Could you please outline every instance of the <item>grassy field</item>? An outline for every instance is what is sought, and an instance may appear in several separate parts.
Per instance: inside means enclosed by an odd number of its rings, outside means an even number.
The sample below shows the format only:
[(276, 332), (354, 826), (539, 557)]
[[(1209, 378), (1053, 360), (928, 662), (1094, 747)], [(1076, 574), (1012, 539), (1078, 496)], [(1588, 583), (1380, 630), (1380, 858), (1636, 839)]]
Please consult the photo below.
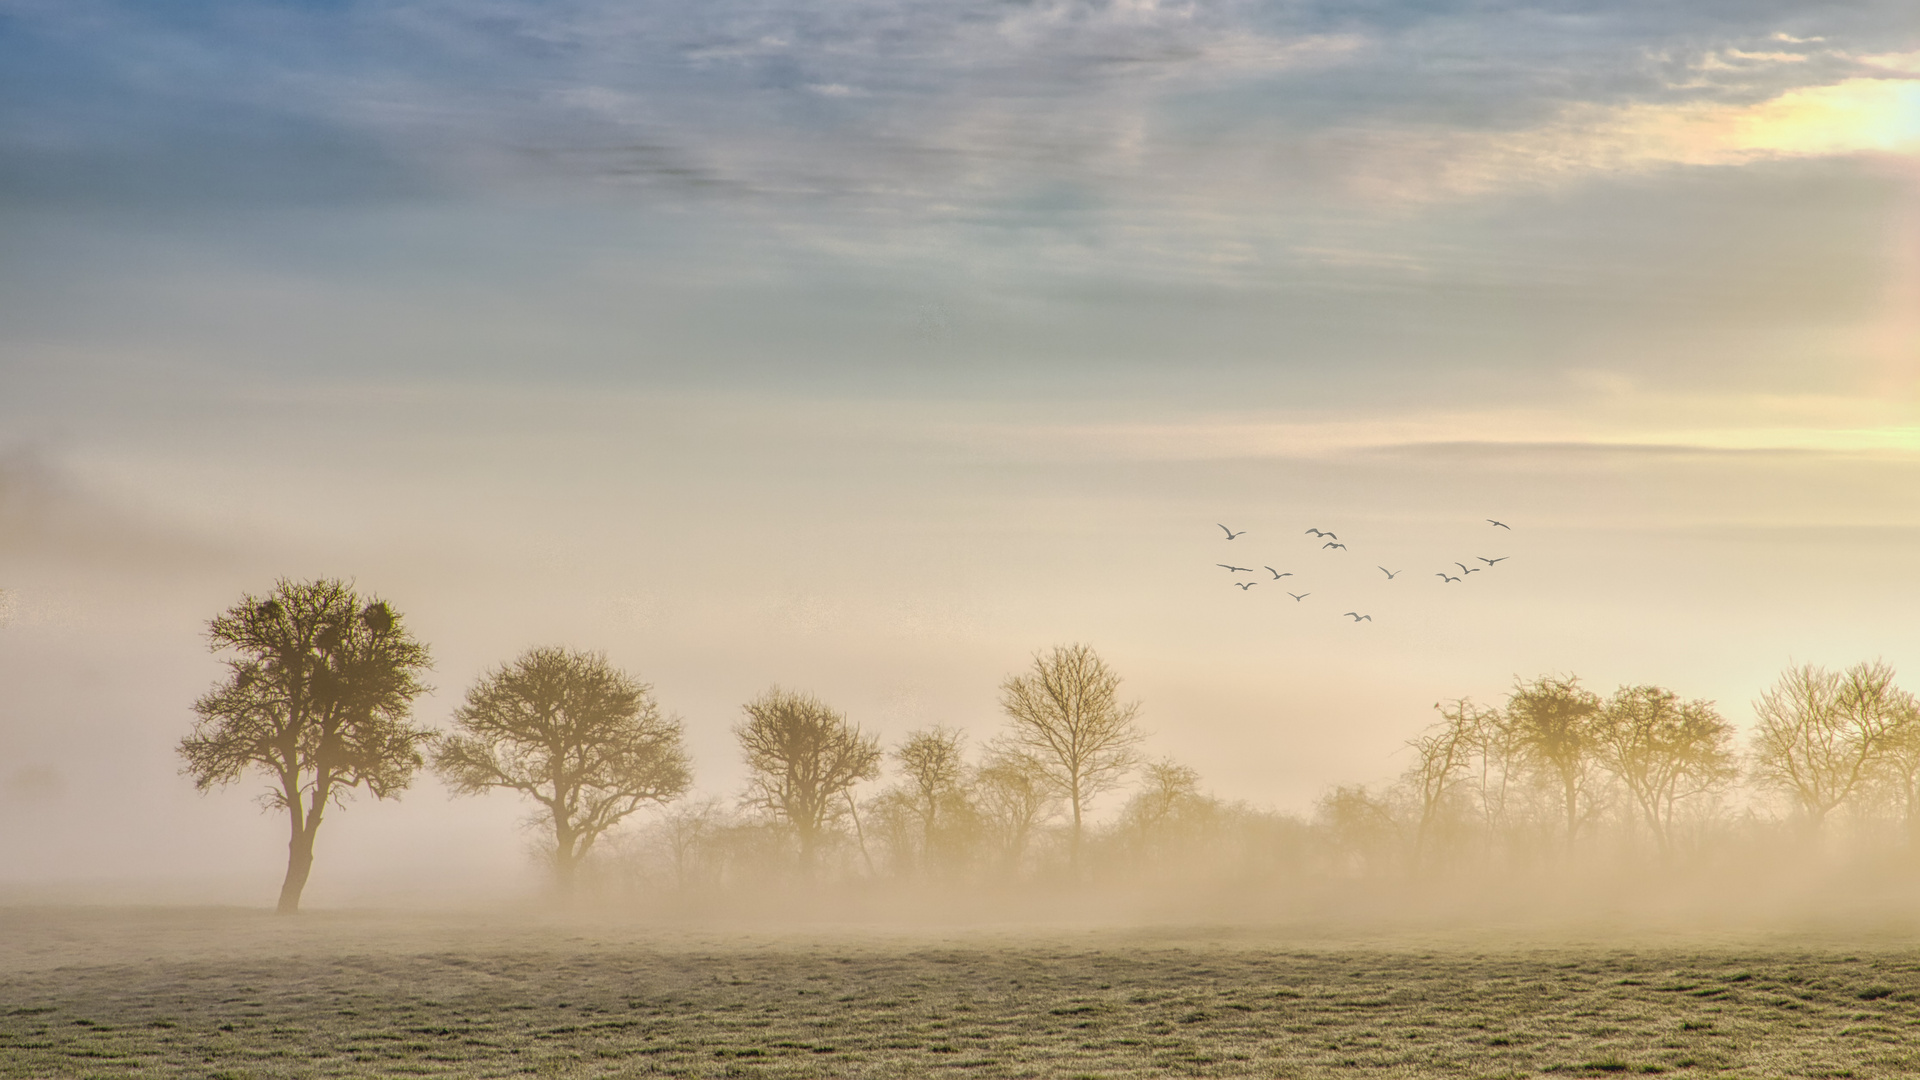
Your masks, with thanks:
[(1515, 1076), (1674, 1072), (1692, 1076), (1920, 1076), (1920, 950), (1894, 945), (1852, 951), (1750, 944), (1619, 946), (1448, 942), (1363, 943), (1120, 931), (944, 934), (676, 934), (575, 925), (324, 915), (284, 921), (250, 912), (0, 912), (0, 1076), (324, 1077), (389, 1075), (783, 1077)]

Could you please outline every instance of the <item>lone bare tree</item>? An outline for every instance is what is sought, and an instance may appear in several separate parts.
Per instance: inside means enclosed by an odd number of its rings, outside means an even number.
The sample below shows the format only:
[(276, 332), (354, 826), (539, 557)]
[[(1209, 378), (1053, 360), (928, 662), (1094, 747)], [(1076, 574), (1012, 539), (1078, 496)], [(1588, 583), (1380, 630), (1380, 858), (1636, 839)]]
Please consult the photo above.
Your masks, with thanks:
[(1758, 782), (1788, 794), (1816, 833), (1829, 814), (1867, 783), (1913, 709), (1912, 697), (1893, 684), (1894, 672), (1884, 662), (1861, 662), (1838, 674), (1810, 664), (1788, 670), (1754, 705), (1759, 722), (1752, 739), (1752, 770)]
[(850, 800), (845, 797), (854, 784), (877, 776), (882, 758), (877, 737), (866, 735), (814, 696), (774, 688), (743, 707), (748, 718), (734, 728), (750, 772), (745, 802), (791, 825), (799, 841), (801, 874), (810, 878), (817, 868), (818, 851), (831, 823)]
[(692, 780), (678, 719), (662, 716), (649, 686), (612, 667), (602, 655), (552, 647), (530, 649), (514, 661), (481, 677), (455, 714), (455, 731), (440, 742), (434, 754), (434, 769), (456, 794), (472, 795), (496, 788), (512, 789), (534, 800), (551, 831), (555, 877), (563, 895), (574, 890), (579, 865), (603, 834), (648, 803), (665, 803), (684, 793)]
[(1001, 685), (1001, 706), (1010, 720), (1009, 744), (1034, 760), (1067, 799), (1071, 815), (1069, 864), (1079, 869), (1085, 809), (1095, 796), (1118, 785), (1137, 762), (1136, 748), (1142, 737), (1135, 720), (1139, 704), (1118, 702), (1117, 691), (1121, 680), (1087, 645), (1056, 646), (1049, 653), (1035, 655), (1030, 672), (1009, 677)]
[(1681, 701), (1672, 690), (1645, 685), (1619, 688), (1602, 712), (1594, 731), (1594, 751), (1603, 765), (1626, 786), (1651, 832), (1663, 860), (1672, 854), (1676, 809), (1681, 802), (1722, 788), (1739, 774), (1731, 747), (1733, 730), (1708, 701)]
[(1564, 816), (1565, 843), (1571, 848), (1581, 824), (1592, 812), (1591, 799), (1596, 760), (1594, 752), (1596, 727), (1603, 708), (1599, 696), (1581, 687), (1577, 677), (1542, 676), (1530, 682), (1517, 681), (1506, 706), (1509, 728), (1517, 739), (1522, 756), (1557, 788)]
[(195, 702), (196, 725), (177, 748), (186, 763), (183, 770), (202, 792), (237, 781), (248, 770), (264, 771), (272, 782), (261, 798), (267, 808), (287, 811), (290, 825), (289, 860), (277, 907), (282, 915), (296, 912), (313, 864), (316, 835), (328, 807), (343, 804), (350, 791), (361, 786), (382, 800), (403, 791), (422, 764), (421, 747), (433, 734), (408, 725), (412, 700), (427, 688), (417, 678), (430, 664), (429, 651), (402, 626), (400, 616), (381, 599), (361, 599), (347, 583), (332, 579), (298, 582), (282, 579), (265, 599), (249, 595), (208, 624), (211, 649), (230, 652), (228, 678)]

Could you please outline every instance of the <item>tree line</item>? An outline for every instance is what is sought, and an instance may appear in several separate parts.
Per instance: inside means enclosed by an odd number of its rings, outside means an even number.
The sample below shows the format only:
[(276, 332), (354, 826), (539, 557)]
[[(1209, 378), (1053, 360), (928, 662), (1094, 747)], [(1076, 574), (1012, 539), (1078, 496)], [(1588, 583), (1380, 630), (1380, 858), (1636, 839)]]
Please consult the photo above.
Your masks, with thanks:
[[(1308, 819), (1211, 796), (1191, 767), (1141, 757), (1138, 704), (1121, 699), (1119, 676), (1084, 644), (1047, 649), (998, 686), (1002, 729), (973, 748), (962, 731), (939, 725), (908, 733), (890, 747), (814, 695), (775, 686), (745, 704), (733, 729), (748, 776), (736, 800), (684, 799), (693, 782), (679, 719), (663, 712), (649, 687), (592, 652), (536, 647), (484, 673), (466, 692), (446, 732), (415, 725), (410, 716), (431, 656), (390, 606), (337, 581), (280, 582), (267, 597), (247, 596), (208, 625), (211, 646), (226, 654), (227, 676), (194, 704), (199, 721), (178, 749), (202, 791), (263, 773), (267, 806), (287, 813), (290, 845), (279, 910), (297, 910), (323, 817), (356, 790), (391, 799), (429, 768), (458, 796), (510, 789), (533, 803), (557, 887), (571, 892), (589, 864), (597, 881), (692, 892), (840, 879), (950, 884), (1133, 877), (1195, 886), (1348, 876), (1425, 875), (1563, 865), (1570, 852), (1631, 849), (1664, 866), (1700, 858), (1741, 828), (1817, 840), (1838, 816), (1852, 825), (1892, 824), (1896, 842), (1920, 853), (1920, 709), (1883, 662), (1834, 671), (1807, 664), (1790, 669), (1754, 703), (1757, 723), (1745, 748), (1716, 706), (1654, 685), (1626, 685), (1603, 697), (1570, 674), (1518, 679), (1499, 706), (1462, 699), (1436, 704), (1437, 720), (1407, 743), (1409, 766), (1387, 786), (1335, 785)], [(1121, 811), (1096, 827), (1087, 817), (1094, 800), (1130, 785)], [(644, 829), (617, 828), (646, 807), (664, 808)]]
[[(295, 912), (310, 876), (321, 822), (357, 789), (381, 799), (397, 797), (429, 765), (457, 796), (510, 789), (535, 803), (558, 885), (569, 892), (583, 863), (608, 833), (644, 806), (669, 804), (687, 791), (693, 779), (679, 720), (662, 712), (650, 688), (595, 653), (538, 646), (484, 674), (466, 693), (446, 733), (412, 724), (411, 708), (432, 658), (391, 606), (332, 579), (280, 582), (266, 597), (247, 596), (208, 624), (211, 647), (226, 654), (227, 677), (193, 704), (198, 721), (178, 747), (187, 774), (202, 792), (259, 772), (269, 779), (263, 802), (289, 817), (288, 861), (277, 910)], [(1031, 671), (1009, 677), (1000, 688), (1009, 727), (982, 767), (967, 773), (999, 822), (1013, 861), (1035, 825), (1063, 803), (1071, 815), (1069, 862), (1078, 866), (1088, 803), (1117, 784), (1136, 761), (1138, 706), (1118, 700), (1119, 679), (1089, 647), (1071, 644), (1035, 656)], [(743, 706), (744, 718), (733, 728), (750, 775), (741, 803), (793, 840), (800, 877), (816, 876), (822, 852), (849, 822), (867, 851), (854, 787), (879, 776), (884, 756), (878, 740), (816, 697), (775, 687)], [(918, 817), (928, 846), (951, 831), (962, 769), (959, 733), (939, 728), (912, 734), (894, 753), (911, 782), (881, 801), (876, 816), (892, 829), (904, 815)]]

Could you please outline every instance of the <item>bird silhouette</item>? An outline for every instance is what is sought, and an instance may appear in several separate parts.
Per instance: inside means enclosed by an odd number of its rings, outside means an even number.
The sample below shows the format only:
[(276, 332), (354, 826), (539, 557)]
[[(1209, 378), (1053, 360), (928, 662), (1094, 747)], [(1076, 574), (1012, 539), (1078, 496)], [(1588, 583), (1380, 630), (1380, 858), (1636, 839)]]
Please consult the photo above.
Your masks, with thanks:
[(1502, 522), (1492, 519), (1484, 519), (1492, 525), (1511, 531), (1511, 527)]
[(1330, 532), (1320, 530), (1316, 528), (1310, 528), (1304, 532), (1320, 537), (1337, 540), (1337, 535)]
[(1444, 574), (1444, 572), (1439, 572), (1435, 575), (1442, 577), (1444, 582), (1457, 582), (1461, 581), (1461, 578)]
[(1239, 535), (1244, 535), (1245, 531), (1236, 532), (1230, 529), (1223, 524), (1218, 525), (1226, 534), (1226, 539), (1231, 540), (1235, 539)]
[(1370, 615), (1362, 615), (1351, 611), (1343, 614), (1353, 618), (1356, 623), (1360, 621), (1371, 621)]
[(1215, 564), (1232, 572), (1252, 572), (1250, 568), (1243, 568), (1227, 564)]
[(1506, 561), (1509, 557), (1500, 557), (1491, 559), (1484, 557), (1475, 557), (1485, 563), (1490, 567), (1501, 561)]
[(1270, 566), (1265, 566), (1273, 576), (1273, 581), (1288, 576), (1295, 576), (1290, 572), (1281, 573), (1275, 570)]
[(1382, 571), (1387, 577), (1389, 581), (1395, 578), (1399, 572), (1389, 571), (1381, 565), (1376, 568), (1383, 570)]
[(1330, 542), (1323, 544), (1323, 549), (1330, 548), (1335, 548), (1345, 550), (1347, 546), (1341, 543)]
[(1310, 593), (1304, 594), (1293, 594), (1289, 592), (1288, 595), (1290, 596), (1298, 602), (1310, 595)]
[(1259, 584), (1258, 580), (1245, 583), (1234, 583), (1236, 587), (1240, 589), (1244, 592), (1247, 589)]

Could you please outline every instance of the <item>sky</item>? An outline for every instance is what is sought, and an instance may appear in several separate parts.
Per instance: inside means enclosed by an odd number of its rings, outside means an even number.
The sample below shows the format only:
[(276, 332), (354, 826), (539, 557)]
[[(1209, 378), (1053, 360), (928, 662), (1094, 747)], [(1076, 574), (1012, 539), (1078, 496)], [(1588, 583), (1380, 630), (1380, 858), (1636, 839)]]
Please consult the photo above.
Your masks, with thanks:
[[(888, 741), (937, 722), (993, 736), (998, 683), (1054, 643), (1093, 644), (1140, 702), (1148, 753), (1191, 764), (1218, 795), (1303, 814), (1330, 784), (1391, 779), (1439, 699), (1497, 700), (1516, 677), (1571, 671), (1595, 688), (1659, 682), (1749, 725), (1752, 699), (1787, 665), (1883, 658), (1920, 684), (1920, 24), (1906, 2), (1019, 2), (1012, 0), (462, 0), (0, 0), (0, 879), (0, 888), (110, 887), (129, 897), (265, 898), (285, 839), (247, 785), (202, 797), (176, 771), (193, 699), (220, 676), (205, 621), (280, 577), (344, 576), (399, 608), (436, 657), (418, 720), (442, 727), (474, 678), (535, 644), (602, 650), (684, 719), (699, 790), (730, 797), (742, 773), (729, 731), (743, 702), (775, 683), (815, 692)], [(396, 804), (362, 800), (328, 823), (311, 897), (322, 904), (428, 888), (507, 888), (527, 871), (521, 807), (506, 797), (453, 802), (427, 777)], [(1507, 558), (1456, 583), (1454, 564)]]

